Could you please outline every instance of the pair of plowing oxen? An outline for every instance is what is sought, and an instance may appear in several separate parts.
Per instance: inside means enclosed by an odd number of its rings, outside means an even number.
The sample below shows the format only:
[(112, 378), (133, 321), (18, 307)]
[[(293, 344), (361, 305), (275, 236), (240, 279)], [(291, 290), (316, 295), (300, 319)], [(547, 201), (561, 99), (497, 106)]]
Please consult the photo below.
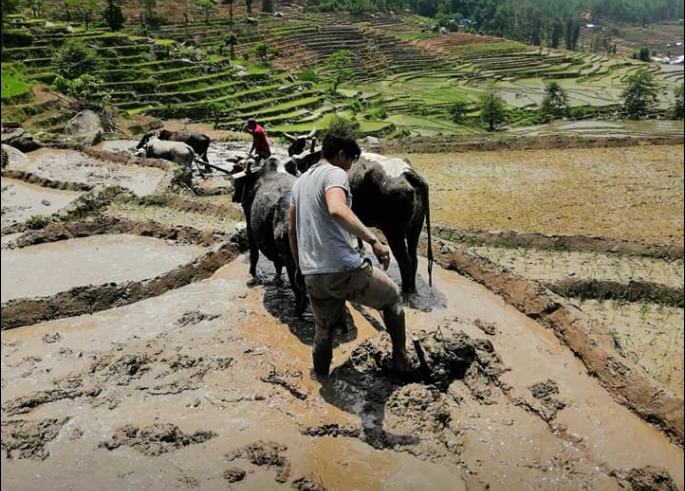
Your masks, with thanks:
[[(428, 267), (429, 283), (432, 284), (432, 258), (430, 223), (429, 187), (426, 181), (403, 159), (387, 157), (371, 153), (363, 153), (348, 172), (353, 199), (351, 208), (364, 224), (381, 229), (399, 266), (404, 294), (417, 293), (416, 278), (418, 266), (417, 250), (421, 232), (425, 220), (428, 234)], [(307, 304), (305, 287), (291, 254), (288, 236), (288, 220), (291, 191), (299, 173), (304, 172), (320, 158), (320, 152), (315, 152), (315, 129), (309, 135), (298, 137), (285, 135), (290, 142), (288, 150), (289, 158), (284, 162), (273, 156), (259, 163), (248, 158), (233, 176), (234, 188), (233, 201), (241, 204), (246, 218), (250, 260), (250, 275), (258, 282), (257, 265), (260, 252), (273, 262), (279, 282), (284, 266), (296, 298), (296, 314), (302, 314)], [(181, 162), (168, 152), (185, 155), (189, 152), (183, 147), (161, 143), (181, 143), (189, 147), (193, 153), (206, 159), (209, 138), (199, 133), (171, 132), (162, 129), (155, 138), (147, 134), (138, 146), (146, 148), (146, 156), (170, 160), (190, 166), (192, 162)], [(311, 142), (309, 151), (305, 151), (308, 142)]]

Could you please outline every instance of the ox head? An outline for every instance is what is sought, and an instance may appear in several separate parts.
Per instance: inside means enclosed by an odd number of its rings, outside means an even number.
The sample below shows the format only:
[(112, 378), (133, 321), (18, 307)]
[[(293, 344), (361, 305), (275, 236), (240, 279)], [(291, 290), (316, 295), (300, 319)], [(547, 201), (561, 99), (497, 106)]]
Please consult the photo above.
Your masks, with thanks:
[(292, 157), (294, 155), (298, 155), (302, 153), (305, 149), (307, 145), (307, 141), (315, 139), (316, 131), (316, 127), (313, 127), (309, 134), (305, 136), (297, 137), (284, 132), (284, 136), (290, 143), (288, 150), (288, 155)]
[(158, 133), (157, 135), (159, 139), (164, 140), (169, 140), (172, 134), (169, 130), (163, 129), (161, 129)]
[(156, 136), (155, 132), (148, 132), (143, 136), (139, 142), (136, 147), (136, 149), (140, 149), (146, 146), (152, 137)]
[(281, 162), (277, 157), (272, 156), (258, 164), (254, 159), (249, 158), (242, 162), (234, 165), (234, 171), (231, 176), (234, 187), (234, 192), (232, 198), (233, 203), (245, 203), (246, 197), (251, 196), (259, 178), (264, 175), (271, 173), (281, 172), (285, 172), (296, 175), (296, 167), (293, 160), (289, 159), (285, 162)]

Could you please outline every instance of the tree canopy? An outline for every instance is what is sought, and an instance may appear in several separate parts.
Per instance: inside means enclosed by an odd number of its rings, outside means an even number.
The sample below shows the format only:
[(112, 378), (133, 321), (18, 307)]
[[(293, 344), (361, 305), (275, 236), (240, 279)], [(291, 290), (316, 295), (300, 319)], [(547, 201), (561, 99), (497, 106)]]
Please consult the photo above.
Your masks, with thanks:
[(640, 119), (648, 115), (654, 108), (658, 101), (658, 88), (653, 76), (649, 71), (643, 69), (628, 77), (628, 84), (622, 95), (624, 99), (623, 109), (627, 117), (631, 119)]

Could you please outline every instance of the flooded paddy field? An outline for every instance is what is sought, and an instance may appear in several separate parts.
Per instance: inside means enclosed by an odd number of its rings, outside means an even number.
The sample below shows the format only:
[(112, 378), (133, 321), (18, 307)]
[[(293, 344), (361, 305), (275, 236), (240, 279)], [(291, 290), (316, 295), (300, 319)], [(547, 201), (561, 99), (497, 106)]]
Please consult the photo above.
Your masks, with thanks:
[(15, 165), (10, 164), (11, 169), (27, 172), (42, 178), (58, 181), (94, 185), (101, 184), (109, 186), (117, 185), (129, 189), (137, 195), (142, 196), (154, 193), (165, 175), (164, 171), (156, 168), (133, 165), (123, 165), (119, 163), (105, 161), (80, 152), (69, 150), (42, 149), (27, 154), (31, 160)]
[(50, 189), (18, 180), (3, 177), (1, 181), (2, 191), (2, 227), (24, 222), (33, 216), (47, 216), (55, 213), (78, 198), (84, 193), (74, 191)]
[[(423, 284), (407, 313), (408, 330), (421, 338), (429, 352), (447, 341), (464, 347), (466, 376), (455, 373), (433, 384), (399, 379), (385, 368), (388, 338), (378, 331), (378, 315), (352, 306), (349, 333), (339, 336), (331, 376), (319, 381), (310, 373), (313, 324), (310, 312), (301, 319), (293, 318), (291, 291), (272, 283), (273, 271), (266, 263), (259, 264), (264, 284), (250, 290), (245, 257), (230, 263), (208, 279), (135, 304), (90, 315), (27, 326), (2, 332), (3, 487), (22, 489), (44, 484), (58, 490), (79, 484), (79, 489), (125, 488), (172, 489), (226, 489), (231, 482), (243, 489), (411, 490), (558, 489), (621, 489), (636, 473), (657, 478), (647, 464), (665, 469), (679, 488), (683, 487), (682, 450), (668, 442), (666, 437), (613, 400), (566, 347), (549, 332), (482, 287), (456, 274), (437, 268), (433, 290)], [(297, 487), (309, 482), (319, 487)]]
[[(2, 331), (2, 486), (11, 489), (193, 489), (415, 491), (432, 490), (600, 490), (683, 489), (682, 407), (668, 414), (671, 434), (645, 421), (643, 412), (623, 399), (624, 369), (642, 372), (682, 398), (682, 308), (652, 303), (579, 298), (558, 299), (592, 320), (592, 334), (612, 340), (608, 359), (617, 372), (599, 376), (586, 356), (559, 340), (553, 329), (534, 320), (505, 292), (479, 285), (480, 280), (435, 266), (433, 288), (426, 285), (426, 260), (419, 260), (418, 294), (405, 298), (407, 328), (428, 355), (429, 371), (422, 370), (413, 343), (409, 346), (414, 365), (410, 373), (400, 377), (389, 365), (390, 344), (377, 311), (350, 304), (346, 333), (337, 333), (331, 376), (317, 378), (311, 371), (311, 346), (315, 330), (311, 310), (295, 318), (291, 289), (276, 284), (272, 265), (259, 261), (260, 285), (250, 286), (246, 256), (213, 255), (241, 226), (242, 212), (228, 194), (201, 197), (177, 188), (169, 193), (135, 197), (122, 195), (89, 211), (97, 225), (133, 221), (109, 233), (42, 244), (18, 234), (3, 236), (2, 301), (25, 300), (91, 284), (138, 284), (122, 292), (103, 310), (74, 309), (68, 318), (43, 316)], [(672, 146), (627, 149), (479, 152), (425, 156), (412, 153), (409, 160), (429, 179), (434, 222), (463, 230), (509, 230), (555, 233), (571, 230), (591, 215), (584, 207), (595, 206), (603, 217), (588, 224), (599, 236), (666, 244), (682, 244), (682, 169), (673, 163), (683, 151)], [(627, 284), (638, 281), (682, 290), (683, 258), (638, 257), (588, 251), (555, 251), (450, 243), (435, 239), (436, 252), (463, 246), (535, 284), (550, 285), (569, 277)], [(617, 212), (637, 221), (637, 212), (650, 213), (650, 227), (618, 227)], [(44, 236), (84, 232), (82, 221), (67, 222)], [(156, 170), (123, 162), (104, 166), (136, 173)], [(527, 287), (519, 289), (525, 303), (535, 304), (542, 291)], [(72, 183), (81, 173), (50, 177)], [(596, 344), (598, 360), (607, 354), (604, 341)], [(395, 260), (388, 274), (400, 283)], [(41, 157), (44, 165), (63, 151)], [(53, 302), (52, 309), (70, 308)]]
[(103, 284), (111, 282), (136, 281), (154, 277), (192, 260), (203, 252), (203, 247), (188, 245), (180, 245), (154, 238), (129, 235), (96, 235), (94, 236), (43, 244), (17, 249), (6, 249), (2, 251), (2, 303), (19, 298), (52, 295), (78, 286)]

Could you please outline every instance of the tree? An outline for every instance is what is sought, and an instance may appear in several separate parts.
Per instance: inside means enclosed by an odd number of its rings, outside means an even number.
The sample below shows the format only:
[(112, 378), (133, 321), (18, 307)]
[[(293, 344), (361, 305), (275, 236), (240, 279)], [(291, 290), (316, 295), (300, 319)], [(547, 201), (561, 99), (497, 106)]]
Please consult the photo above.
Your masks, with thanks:
[(201, 8), (205, 18), (205, 23), (209, 24), (210, 16), (214, 8), (214, 2), (211, 0), (196, 0), (197, 5)]
[(153, 21), (154, 17), (154, 9), (156, 6), (156, 0), (142, 0), (143, 5), (146, 13), (147, 22), (150, 23)]
[(251, 16), (253, 11), (254, 0), (245, 0), (246, 10), (248, 16)]
[(562, 114), (567, 107), (567, 94), (557, 81), (552, 81), (545, 85), (545, 95), (540, 107), (540, 111), (544, 118), (549, 120)]
[[(360, 136), (359, 132), (360, 124), (355, 118), (349, 119), (336, 114), (329, 120), (329, 124), (326, 133), (348, 134), (354, 137)], [(325, 139), (325, 134), (321, 136)]]
[(672, 111), (674, 119), (684, 119), (684, 84), (680, 83), (682, 84), (674, 90), (675, 102)]
[(103, 13), (103, 17), (105, 21), (112, 31), (118, 31), (122, 29), (126, 20), (126, 17), (122, 10), (121, 6), (116, 3), (116, 0), (107, 0), (107, 6)]
[(33, 18), (36, 19), (42, 16), (45, 5), (45, 0), (25, 0), (26, 6), (31, 10)]
[(552, 24), (551, 29), (551, 33), (549, 43), (549, 48), (558, 49), (563, 30), (563, 26), (561, 22), (558, 18), (555, 18)]
[(271, 69), (273, 60), (280, 55), (279, 49), (270, 47), (266, 42), (260, 42), (254, 49), (255, 55), (262, 65), (267, 66)]
[(238, 43), (238, 37), (233, 33), (230, 34), (224, 37), (222, 47), (227, 46), (229, 46), (230, 50), (230, 59), (233, 60), (235, 59), (235, 47)]
[(494, 91), (491, 91), (486, 94), (481, 95), (479, 98), (480, 120), (487, 125), (489, 131), (495, 131), (501, 123), (505, 121), (504, 104), (504, 100), (499, 96), (494, 93)]
[(264, 12), (269, 13), (273, 13), (274, 11), (274, 4), (273, 0), (262, 0), (261, 6), (261, 11)]
[(79, 16), (82, 21), (85, 25), (85, 29), (88, 29), (92, 20), (99, 8), (98, 0), (66, 0), (66, 5), (70, 8), (75, 9)]
[(4, 47), (4, 32), (7, 19), (9, 15), (15, 13), (18, 9), (20, 4), (20, 0), (2, 0), (1, 5), (1, 10), (2, 20), (0, 30), (0, 42)]
[(332, 84), (332, 93), (336, 94), (338, 86), (345, 81), (350, 79), (355, 75), (351, 68), (353, 54), (351, 50), (339, 50), (328, 56), (325, 60), (325, 64), (332, 72), (330, 76)]
[(233, 27), (233, 7), (235, 0), (221, 0), (222, 4), (227, 5), (229, 5), (229, 25)]
[(93, 50), (86, 47), (81, 41), (69, 41), (64, 43), (60, 49), (56, 53), (53, 61), (56, 69), (57, 74), (67, 80), (72, 80), (80, 77), (83, 75), (96, 73), (99, 65), (97, 56)]
[(450, 118), (454, 123), (461, 124), (466, 120), (466, 115), (468, 106), (466, 101), (463, 100), (459, 100), (449, 106), (448, 111)]
[(648, 114), (656, 105), (658, 101), (658, 92), (656, 83), (652, 74), (648, 71), (644, 69), (628, 77), (628, 85), (621, 95), (624, 99), (623, 109), (628, 118), (633, 119), (640, 119)]

